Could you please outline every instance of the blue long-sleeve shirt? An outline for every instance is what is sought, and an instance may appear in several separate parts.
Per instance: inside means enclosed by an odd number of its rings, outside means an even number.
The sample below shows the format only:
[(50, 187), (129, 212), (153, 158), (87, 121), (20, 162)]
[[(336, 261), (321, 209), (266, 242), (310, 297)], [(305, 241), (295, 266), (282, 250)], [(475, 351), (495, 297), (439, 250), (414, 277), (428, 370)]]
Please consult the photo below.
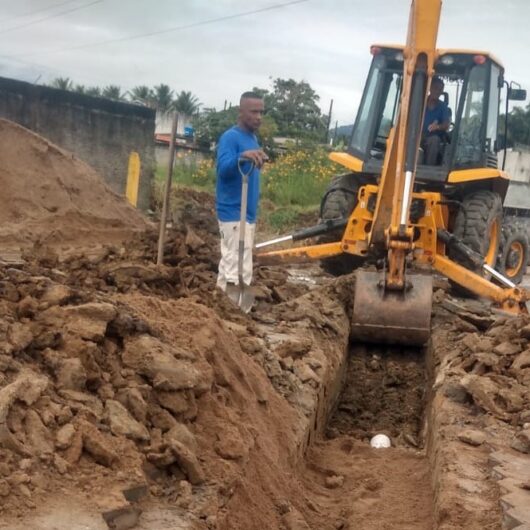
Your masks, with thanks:
[(449, 122), (451, 117), (451, 113), (446, 103), (441, 100), (437, 100), (435, 107), (431, 109), (427, 106), (425, 111), (425, 115), (422, 129), (422, 133), (425, 137), (429, 134), (428, 127), (436, 121), (440, 125), (444, 123)]
[[(244, 151), (260, 148), (255, 134), (243, 130), (236, 125), (222, 134), (217, 147), (216, 184), (216, 207), (218, 219), (223, 222), (234, 222), (240, 220), (241, 202), (242, 178), (238, 168), (238, 159)], [(247, 222), (255, 224), (258, 207), (260, 182), (260, 171), (255, 167), (249, 177), (247, 216)], [(249, 162), (244, 162), (241, 167), (247, 172), (250, 167)]]

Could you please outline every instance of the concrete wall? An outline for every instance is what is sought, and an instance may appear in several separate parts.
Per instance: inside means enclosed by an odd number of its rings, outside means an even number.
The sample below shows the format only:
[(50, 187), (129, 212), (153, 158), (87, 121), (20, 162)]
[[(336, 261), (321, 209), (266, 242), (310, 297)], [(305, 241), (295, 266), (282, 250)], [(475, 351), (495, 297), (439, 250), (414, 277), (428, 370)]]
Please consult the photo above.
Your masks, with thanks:
[(148, 208), (151, 200), (151, 185), (155, 168), (154, 141), (155, 115), (154, 110), (139, 106), (23, 82), (0, 77), (0, 117), (6, 118), (38, 133), (60, 146), (70, 151), (95, 168), (101, 174), (112, 189), (120, 194), (125, 195), (128, 160), (131, 151), (139, 151), (141, 162), (141, 173), (138, 206), (143, 209)]
[[(508, 207), (522, 209), (530, 209), (530, 147), (518, 147), (507, 151), (505, 170), (511, 178), (504, 204)], [(499, 164), (502, 165), (502, 153), (500, 153), (499, 160)]]
[[(530, 147), (525, 148), (521, 147), (508, 150), (507, 153), (505, 166), (505, 170), (510, 176), (514, 180), (528, 182), (530, 182)], [(499, 157), (501, 164), (502, 162), (502, 152)]]

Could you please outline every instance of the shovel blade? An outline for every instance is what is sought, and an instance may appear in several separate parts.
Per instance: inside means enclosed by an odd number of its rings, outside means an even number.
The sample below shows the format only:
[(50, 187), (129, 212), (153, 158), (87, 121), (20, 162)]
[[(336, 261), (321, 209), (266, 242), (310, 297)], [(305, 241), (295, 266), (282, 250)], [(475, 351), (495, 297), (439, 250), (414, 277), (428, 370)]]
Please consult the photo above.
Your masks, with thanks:
[(228, 283), (226, 287), (226, 294), (230, 300), (236, 304), (244, 313), (249, 313), (254, 303), (255, 296), (251, 288), (245, 284), (232, 284)]
[(352, 339), (359, 341), (377, 343), (423, 346), (428, 340), (430, 336), (430, 324), (432, 305), (432, 277), (428, 275), (407, 275), (407, 281), (412, 287), (403, 291), (384, 290), (384, 279), (382, 273), (367, 271), (358, 271), (356, 275), (355, 294), (352, 322)]

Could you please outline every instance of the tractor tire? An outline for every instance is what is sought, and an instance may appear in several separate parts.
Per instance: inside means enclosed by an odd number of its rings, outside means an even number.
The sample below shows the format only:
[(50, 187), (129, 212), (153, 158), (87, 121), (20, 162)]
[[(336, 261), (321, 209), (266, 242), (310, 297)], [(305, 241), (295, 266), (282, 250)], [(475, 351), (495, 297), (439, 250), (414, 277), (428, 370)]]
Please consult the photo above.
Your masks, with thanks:
[[(332, 180), (321, 202), (320, 213), (321, 222), (333, 219), (341, 219), (349, 216), (357, 204), (358, 198), (357, 194), (361, 184), (358, 177), (354, 173), (335, 176)], [(363, 264), (364, 258), (345, 253), (341, 255), (324, 259), (320, 261), (321, 268), (325, 271), (334, 276), (338, 276), (350, 273)], [(317, 242), (326, 243), (340, 241), (343, 234), (342, 230), (338, 230), (319, 237)]]
[[(467, 246), (485, 258), (485, 262), (492, 267), (495, 267), (499, 250), (501, 238), (503, 209), (501, 197), (496, 193), (486, 190), (481, 190), (467, 194), (464, 198), (461, 207), (456, 216), (452, 233), (461, 240)], [(450, 251), (448, 256), (461, 265), (482, 275), (484, 274), (460, 255)], [(474, 293), (451, 281), (455, 294), (466, 297), (475, 297)]]
[(522, 280), (525, 273), (529, 257), (529, 246), (526, 228), (517, 222), (505, 222), (502, 229), (501, 241), (497, 263), (497, 270), (509, 279), (515, 284), (519, 284)]

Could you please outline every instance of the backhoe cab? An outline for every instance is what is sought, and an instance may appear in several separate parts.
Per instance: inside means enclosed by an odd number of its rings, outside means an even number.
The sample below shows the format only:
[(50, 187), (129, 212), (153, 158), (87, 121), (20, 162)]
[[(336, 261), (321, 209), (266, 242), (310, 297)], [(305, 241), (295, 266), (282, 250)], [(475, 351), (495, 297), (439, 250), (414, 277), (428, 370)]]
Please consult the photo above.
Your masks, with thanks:
[[(509, 242), (502, 230), (503, 202), (509, 183), (509, 176), (498, 168), (499, 141), (497, 137), (500, 95), (505, 84), (502, 64), (485, 52), (435, 49), (441, 5), (440, 0), (412, 0), (407, 40), (404, 47), (375, 45), (370, 48), (373, 58), (347, 153), (331, 153), (330, 158), (347, 168), (349, 173), (334, 178), (321, 204), (321, 224), (256, 247), (261, 248), (280, 241), (318, 236), (320, 244), (260, 254), (284, 259), (303, 258), (320, 259), (327, 270), (336, 273), (350, 272), (368, 259), (385, 264), (380, 272), (358, 270), (353, 317), (353, 335), (361, 340), (422, 345), (429, 338), (432, 289), (431, 268), (438, 270), (463, 290), (491, 299), (503, 310), (515, 313), (526, 312), (527, 293), (514, 285), (524, 274), (528, 253), (526, 235), (518, 238), (512, 231)], [(449, 126), (432, 133), (427, 133), (424, 121), (432, 79), (443, 80), (443, 97)], [(501, 275), (495, 268), (501, 243), (514, 246)], [(426, 156), (429, 134), (436, 134), (437, 154)], [(524, 91), (510, 90), (507, 95), (519, 99), (525, 97)]]
[[(438, 49), (434, 75), (444, 82), (443, 100), (450, 110), (451, 124), (450, 131), (432, 134), (441, 136), (442, 148), (435, 164), (425, 166), (423, 149), (419, 153), (416, 181), (432, 187), (454, 181), (455, 175), (448, 179), (450, 172), (465, 169), (491, 167), (497, 169), (497, 138), (500, 92), (503, 86), (503, 67), (487, 53)], [(374, 45), (370, 50), (374, 57), (358, 113), (348, 151), (355, 160), (350, 161), (357, 170), (362, 163), (362, 171), (374, 175), (380, 174), (390, 132), (396, 124), (400, 102), (403, 74), (403, 48)]]

